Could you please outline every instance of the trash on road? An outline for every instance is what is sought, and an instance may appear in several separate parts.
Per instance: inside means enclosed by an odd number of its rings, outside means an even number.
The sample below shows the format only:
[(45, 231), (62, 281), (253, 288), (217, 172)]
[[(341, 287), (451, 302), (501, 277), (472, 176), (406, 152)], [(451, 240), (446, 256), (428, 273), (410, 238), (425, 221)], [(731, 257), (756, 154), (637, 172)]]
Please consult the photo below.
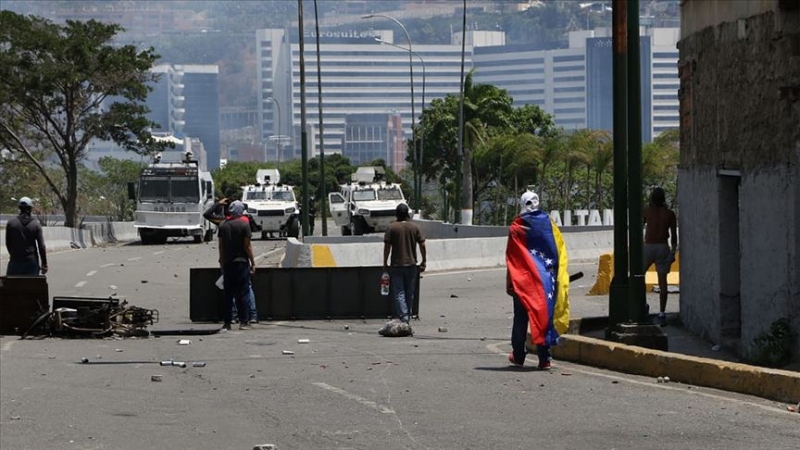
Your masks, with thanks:
[(186, 363), (181, 361), (173, 361), (172, 364), (173, 366), (178, 367), (184, 368), (187, 367)]
[(206, 362), (193, 362), (192, 365), (192, 367), (206, 367)]
[(294, 355), (294, 351), (288, 350), (283, 350), (282, 353), (284, 355)]
[(160, 364), (162, 366), (172, 366), (173, 362), (172, 360), (164, 360), (166, 361), (161, 361)]
[(162, 375), (151, 375), (151, 382), (161, 382), (162, 380)]
[(276, 445), (272, 444), (260, 444), (262, 445), (257, 445), (253, 447), (253, 450), (275, 450), (277, 449)]
[(191, 344), (191, 340), (186, 339), (182, 339), (178, 341), (178, 345), (189, 345)]
[(443, 333), (448, 331), (449, 330), (445, 327), (438, 327), (438, 331)]
[(305, 344), (310, 343), (310, 340), (308, 339), (298, 339), (298, 343), (301, 344)]

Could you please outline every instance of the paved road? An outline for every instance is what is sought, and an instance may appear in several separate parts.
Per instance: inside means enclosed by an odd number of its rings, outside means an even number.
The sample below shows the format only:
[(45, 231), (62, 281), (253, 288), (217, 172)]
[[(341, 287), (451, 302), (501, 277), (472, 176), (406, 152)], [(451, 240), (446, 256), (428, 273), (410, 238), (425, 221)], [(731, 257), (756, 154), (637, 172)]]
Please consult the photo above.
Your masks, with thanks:
[[(503, 270), (427, 274), (423, 281), (421, 320), (414, 324), (415, 338), (381, 338), (377, 333), (381, 321), (335, 321), (279, 322), (259, 325), (257, 329), (192, 338), (191, 346), (177, 345), (177, 338), (78, 340), (50, 339), (20, 341), (8, 336), (0, 339), (0, 449), (250, 449), (257, 444), (273, 443), (280, 449), (484, 449), (489, 448), (710, 449), (791, 448), (800, 442), (798, 415), (785, 412), (785, 405), (746, 396), (678, 384), (657, 384), (654, 380), (560, 362), (551, 373), (512, 368), (505, 363), (512, 306), (504, 292)], [(192, 326), (188, 320), (188, 268), (214, 265), (216, 245), (184, 242), (157, 246), (129, 245), (67, 252), (51, 255), (50, 295), (120, 296), (137, 306), (160, 309), (162, 320), (154, 329)], [(573, 310), (585, 315), (605, 314), (607, 299), (579, 295), (591, 284), (592, 264), (574, 265), (569, 271), (583, 270), (591, 276), (573, 286)], [(278, 263), (283, 243), (255, 241), (260, 266)], [(161, 367), (157, 362), (170, 359), (207, 362), (206, 368)], [(151, 382), (151, 375), (162, 375), (163, 382)]]

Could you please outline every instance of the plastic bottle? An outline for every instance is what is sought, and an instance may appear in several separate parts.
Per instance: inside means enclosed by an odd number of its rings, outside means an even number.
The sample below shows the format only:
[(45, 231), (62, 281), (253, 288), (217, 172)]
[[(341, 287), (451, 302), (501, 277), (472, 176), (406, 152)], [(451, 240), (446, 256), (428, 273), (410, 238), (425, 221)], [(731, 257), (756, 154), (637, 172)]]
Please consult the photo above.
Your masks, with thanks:
[(390, 277), (388, 273), (384, 272), (381, 277), (381, 295), (384, 296), (388, 296), (390, 291)]

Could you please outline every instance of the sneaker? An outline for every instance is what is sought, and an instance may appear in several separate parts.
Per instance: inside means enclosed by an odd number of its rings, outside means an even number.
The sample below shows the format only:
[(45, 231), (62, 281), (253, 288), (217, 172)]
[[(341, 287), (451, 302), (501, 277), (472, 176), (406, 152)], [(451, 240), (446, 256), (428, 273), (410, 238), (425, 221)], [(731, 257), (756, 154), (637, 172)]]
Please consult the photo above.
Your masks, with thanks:
[(239, 330), (251, 330), (253, 329), (252, 326), (248, 325), (250, 324), (246, 322), (242, 323), (240, 323), (239, 328)]
[(540, 361), (538, 365), (538, 370), (548, 371), (551, 369), (552, 365), (551, 361), (546, 361), (542, 362)]
[(231, 323), (224, 323), (222, 329), (227, 330), (231, 330)]
[(667, 324), (666, 316), (665, 313), (659, 313), (659, 314), (657, 317), (657, 324), (661, 326), (661, 327), (665, 327)]
[(508, 359), (509, 363), (517, 367), (522, 367), (523, 365), (523, 363), (518, 363), (515, 359), (513, 352), (508, 354)]

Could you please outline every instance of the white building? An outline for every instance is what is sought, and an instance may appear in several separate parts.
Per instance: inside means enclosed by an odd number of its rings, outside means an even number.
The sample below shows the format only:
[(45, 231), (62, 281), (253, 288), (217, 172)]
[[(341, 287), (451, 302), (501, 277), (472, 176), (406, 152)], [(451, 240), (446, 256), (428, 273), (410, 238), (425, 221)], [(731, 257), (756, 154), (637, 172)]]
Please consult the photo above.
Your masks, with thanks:
[[(360, 32), (345, 29), (327, 28), (321, 31), (320, 46), (322, 93), (323, 134), (319, 133), (319, 98), (317, 70), (316, 37), (308, 31), (304, 37), (305, 90), (309, 158), (318, 155), (322, 136), (326, 155), (359, 148), (359, 155), (348, 155), (360, 162), (364, 155), (380, 155), (395, 168), (403, 168), (404, 162), (397, 159), (396, 135), (390, 127), (399, 115), (406, 140), (411, 138), (412, 112), (411, 72), (413, 66), (413, 111), (417, 120), (432, 99), (458, 93), (461, 69), (461, 33), (453, 33), (453, 45), (412, 45), (410, 62), (406, 36), (399, 30), (375, 30)], [(474, 82), (495, 85), (508, 91), (517, 106), (535, 104), (554, 116), (556, 125), (569, 129), (611, 129), (612, 119), (611, 34), (609, 28), (569, 33), (569, 49), (535, 50), (518, 46), (506, 46), (503, 32), (473, 31), (468, 33), (465, 49), (465, 72), (475, 68)], [(296, 30), (266, 29), (257, 31), (260, 134), (269, 161), (300, 157), (301, 92), (299, 43)], [(648, 141), (662, 131), (678, 127), (677, 29), (655, 29), (643, 27), (641, 43), (643, 140)], [(346, 140), (359, 133), (345, 134), (346, 124), (356, 122), (370, 125), (369, 141), (353, 142)], [(374, 124), (387, 123), (385, 131), (376, 129)], [(372, 152), (363, 150), (370, 145), (376, 146)]]

